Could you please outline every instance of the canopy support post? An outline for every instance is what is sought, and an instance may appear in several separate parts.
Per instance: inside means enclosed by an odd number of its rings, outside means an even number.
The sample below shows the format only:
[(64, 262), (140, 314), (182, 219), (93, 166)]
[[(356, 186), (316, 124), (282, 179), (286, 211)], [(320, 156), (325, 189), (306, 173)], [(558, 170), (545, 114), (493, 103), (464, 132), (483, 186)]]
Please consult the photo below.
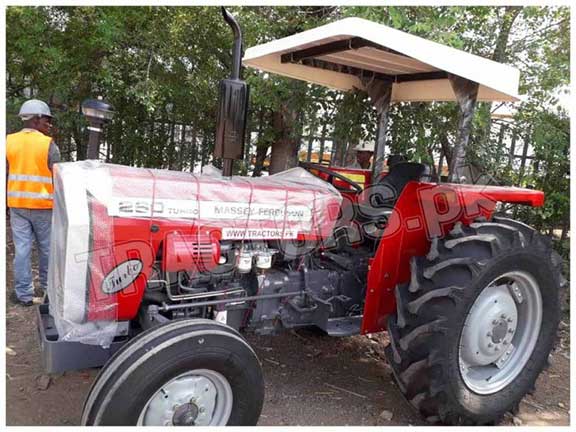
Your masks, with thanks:
[(450, 171), (449, 182), (456, 183), (460, 183), (463, 170), (466, 164), (466, 152), (468, 145), (479, 87), (478, 83), (469, 80), (449, 73), (448, 78), (457, 100), (459, 107), (459, 113), (458, 136), (456, 141), (450, 166)]
[(367, 91), (377, 112), (378, 118), (378, 123), (372, 167), (372, 183), (382, 174), (385, 158), (385, 145), (388, 123), (392, 91), (393, 82), (374, 79), (364, 83)]

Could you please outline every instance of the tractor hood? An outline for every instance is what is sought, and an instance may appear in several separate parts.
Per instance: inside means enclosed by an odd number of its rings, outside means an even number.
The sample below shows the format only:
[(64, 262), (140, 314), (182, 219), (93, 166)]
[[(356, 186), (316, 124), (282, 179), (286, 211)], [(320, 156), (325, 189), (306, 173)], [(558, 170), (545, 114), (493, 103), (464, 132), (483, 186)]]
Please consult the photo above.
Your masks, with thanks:
[(183, 257), (198, 256), (200, 261), (218, 260), (219, 245), (234, 242), (269, 241), (296, 242), (319, 241), (330, 236), (338, 218), (342, 197), (335, 188), (299, 167), (268, 177), (222, 177), (215, 173), (207, 175), (121, 166), (89, 161), (56, 164), (54, 171), (54, 209), (48, 287), (51, 314), (63, 340), (107, 346), (117, 332), (118, 321), (130, 319), (137, 312), (138, 302), (132, 302), (128, 308), (118, 308), (119, 302), (143, 291), (144, 276), (149, 277), (156, 258), (170, 248), (173, 254), (167, 262), (172, 263)]

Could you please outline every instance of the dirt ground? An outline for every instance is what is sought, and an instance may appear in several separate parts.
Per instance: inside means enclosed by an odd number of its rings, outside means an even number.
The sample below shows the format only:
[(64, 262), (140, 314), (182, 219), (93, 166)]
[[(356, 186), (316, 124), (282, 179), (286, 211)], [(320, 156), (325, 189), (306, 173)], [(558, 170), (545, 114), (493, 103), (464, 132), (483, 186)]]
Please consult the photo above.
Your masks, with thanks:
[[(296, 425), (304, 426), (321, 425), (425, 425), (404, 400), (394, 382), (383, 353), (387, 341), (385, 334), (337, 339), (306, 330), (299, 330), (275, 337), (247, 336), (262, 362), (266, 385), (265, 403), (259, 425), (265, 426)], [(7, 226), (7, 294), (6, 401), (7, 425), (78, 425), (85, 396), (97, 374), (98, 369), (89, 369), (48, 376), (42, 371), (34, 310), (15, 305), (8, 299), (12, 288), (12, 246)], [(569, 425), (570, 394), (569, 321), (566, 315), (561, 324), (559, 342), (551, 357), (551, 367), (539, 377), (535, 394), (525, 397), (516, 416), (508, 415), (501, 425)]]

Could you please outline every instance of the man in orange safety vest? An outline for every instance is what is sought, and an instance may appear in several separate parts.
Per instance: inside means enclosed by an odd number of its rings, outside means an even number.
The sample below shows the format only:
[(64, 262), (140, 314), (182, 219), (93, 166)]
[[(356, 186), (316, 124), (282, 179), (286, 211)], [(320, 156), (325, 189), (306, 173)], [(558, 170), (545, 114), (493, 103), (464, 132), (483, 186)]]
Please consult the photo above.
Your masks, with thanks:
[(31, 253), (34, 239), (37, 243), (39, 263), (39, 278), (41, 290), (45, 292), (47, 285), (48, 262), (50, 242), (53, 196), (52, 165), (60, 160), (59, 149), (50, 136), (52, 125), (52, 114), (47, 104), (39, 100), (27, 100), (21, 107), (19, 116), (23, 121), (24, 128), (18, 132), (7, 136), (6, 147), (7, 169), (7, 205), (10, 210), (10, 221), (15, 251), (13, 271), (15, 302), (25, 306), (33, 306), (34, 289), (31, 270)]

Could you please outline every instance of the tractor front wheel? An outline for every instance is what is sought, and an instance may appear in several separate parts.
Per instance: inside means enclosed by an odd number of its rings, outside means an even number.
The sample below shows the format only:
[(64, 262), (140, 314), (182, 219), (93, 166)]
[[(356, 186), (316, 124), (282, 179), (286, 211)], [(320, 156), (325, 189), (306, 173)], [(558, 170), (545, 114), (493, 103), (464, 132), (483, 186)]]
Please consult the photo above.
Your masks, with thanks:
[(561, 274), (561, 260), (545, 239), (527, 225), (506, 218), (496, 218), (464, 226), (458, 223), (445, 239), (433, 240), (430, 252), (426, 257), (414, 257), (411, 262), (411, 282), (396, 287), (397, 313), (389, 318), (388, 327), (391, 343), (385, 350), (399, 387), (411, 405), (430, 422), (463, 425), (495, 424), (508, 411), (515, 411), (524, 395), (533, 390), (536, 379), (547, 363), (548, 356), (553, 347), (560, 315), (559, 290), (565, 281)]
[(260, 364), (254, 352), (241, 335), (229, 327), (210, 320), (191, 319), (174, 321), (148, 330), (132, 340), (112, 357), (101, 371), (91, 389), (85, 404), (81, 425), (166, 426), (199, 426), (256, 425), (262, 408), (264, 392), (263, 379)]

